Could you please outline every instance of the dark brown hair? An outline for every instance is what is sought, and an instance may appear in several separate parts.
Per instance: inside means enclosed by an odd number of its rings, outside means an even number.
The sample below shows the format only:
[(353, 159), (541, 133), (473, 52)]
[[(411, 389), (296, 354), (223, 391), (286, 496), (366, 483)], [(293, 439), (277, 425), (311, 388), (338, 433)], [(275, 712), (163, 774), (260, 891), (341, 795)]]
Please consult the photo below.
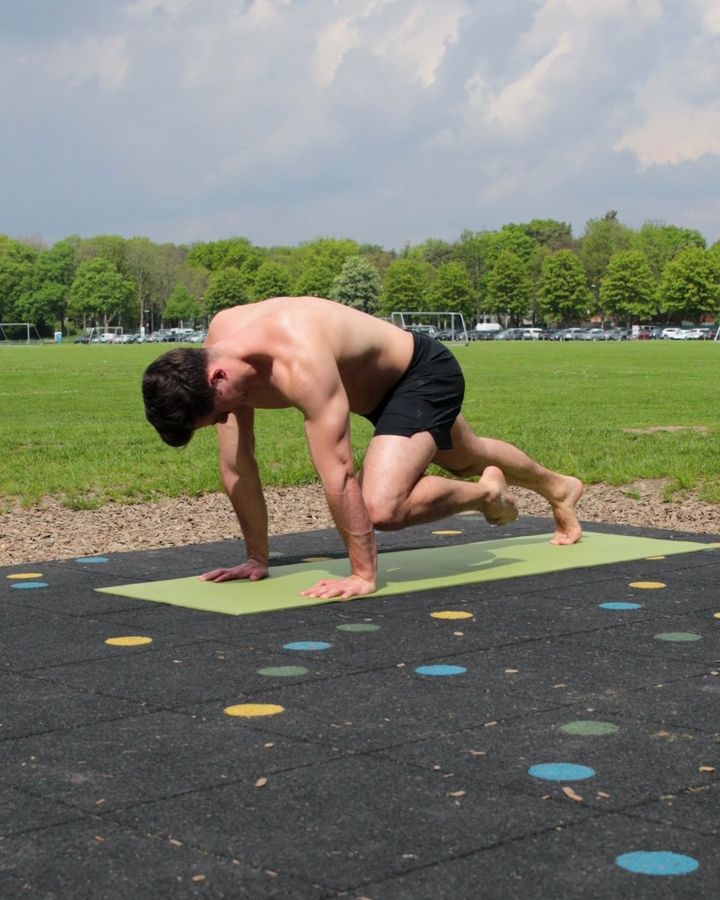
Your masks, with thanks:
[(214, 389), (208, 384), (207, 373), (209, 355), (206, 349), (178, 348), (164, 354), (148, 366), (144, 374), (142, 388), (147, 418), (167, 444), (178, 447), (186, 445), (190, 440), (199, 419), (211, 413), (214, 405)]

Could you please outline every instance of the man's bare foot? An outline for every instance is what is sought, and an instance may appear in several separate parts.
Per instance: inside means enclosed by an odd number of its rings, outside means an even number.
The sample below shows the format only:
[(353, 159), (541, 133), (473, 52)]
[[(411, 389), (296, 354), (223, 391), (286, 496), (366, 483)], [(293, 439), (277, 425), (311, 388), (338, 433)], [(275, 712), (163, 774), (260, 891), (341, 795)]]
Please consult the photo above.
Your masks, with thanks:
[(480, 506), (481, 511), (489, 523), (495, 525), (503, 525), (514, 521), (518, 516), (518, 511), (515, 503), (507, 491), (507, 483), (501, 470), (494, 466), (487, 466), (477, 484), (486, 488), (484, 499)]
[(565, 481), (564, 490), (560, 499), (556, 501), (550, 500), (556, 525), (555, 534), (550, 543), (557, 545), (569, 545), (579, 542), (582, 536), (582, 530), (575, 509), (584, 491), (584, 484), (578, 479), (572, 476), (557, 476)]

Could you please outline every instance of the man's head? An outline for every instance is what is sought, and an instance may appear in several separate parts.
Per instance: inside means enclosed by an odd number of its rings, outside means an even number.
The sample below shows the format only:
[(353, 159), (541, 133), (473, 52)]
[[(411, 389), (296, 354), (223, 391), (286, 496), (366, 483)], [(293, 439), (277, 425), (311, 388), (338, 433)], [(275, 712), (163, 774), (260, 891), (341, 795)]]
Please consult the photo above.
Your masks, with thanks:
[(199, 421), (213, 413), (216, 393), (208, 378), (209, 352), (205, 349), (179, 348), (167, 352), (148, 366), (144, 374), (142, 388), (147, 418), (167, 444), (178, 447), (187, 445)]

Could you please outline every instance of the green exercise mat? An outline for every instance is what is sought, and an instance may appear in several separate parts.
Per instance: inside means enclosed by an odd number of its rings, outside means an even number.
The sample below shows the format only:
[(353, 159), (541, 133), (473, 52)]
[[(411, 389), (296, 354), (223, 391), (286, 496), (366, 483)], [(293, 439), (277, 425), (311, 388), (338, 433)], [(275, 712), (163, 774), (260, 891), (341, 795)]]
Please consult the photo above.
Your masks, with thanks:
[[(551, 534), (509, 538), (458, 545), (381, 553), (379, 557), (379, 589), (366, 599), (431, 590), (515, 577), (557, 572), (572, 569), (717, 548), (716, 544), (646, 538), (587, 532), (580, 543), (570, 546), (556, 546), (549, 543)], [(101, 592), (207, 611), (238, 615), (316, 605), (336, 601), (301, 597), (298, 593), (324, 578), (341, 577), (349, 573), (348, 559), (340, 559), (270, 567), (270, 577), (259, 582), (237, 581), (217, 583), (201, 581), (195, 577), (120, 585), (97, 589)]]

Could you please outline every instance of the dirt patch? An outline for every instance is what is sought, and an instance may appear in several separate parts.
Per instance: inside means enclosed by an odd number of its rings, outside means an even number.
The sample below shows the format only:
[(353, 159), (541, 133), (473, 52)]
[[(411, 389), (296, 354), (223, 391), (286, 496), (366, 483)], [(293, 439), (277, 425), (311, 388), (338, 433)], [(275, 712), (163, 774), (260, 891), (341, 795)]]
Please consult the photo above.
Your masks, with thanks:
[(651, 434), (664, 432), (671, 433), (686, 431), (703, 434), (708, 434), (710, 429), (706, 426), (702, 425), (661, 425), (657, 426), (650, 426), (642, 428), (629, 428), (623, 429), (624, 433), (635, 434)]
[[(194, 544), (237, 538), (240, 530), (225, 494), (217, 493), (199, 497), (168, 498), (156, 503), (135, 505), (110, 504), (96, 510), (71, 510), (52, 500), (31, 508), (17, 507), (0, 515), (0, 566), (70, 557)], [(703, 502), (690, 494), (669, 504), (663, 498), (664, 481), (642, 481), (624, 486), (593, 485), (588, 487), (579, 508), (580, 518), (584, 523), (601, 522), (652, 527), (707, 534), (720, 534), (720, 506)], [(314, 485), (266, 490), (271, 534), (291, 533), (333, 527), (321, 487)], [(541, 498), (527, 491), (515, 490), (522, 515), (549, 516), (549, 508)], [(238, 548), (238, 558), (242, 557), (242, 548)]]

